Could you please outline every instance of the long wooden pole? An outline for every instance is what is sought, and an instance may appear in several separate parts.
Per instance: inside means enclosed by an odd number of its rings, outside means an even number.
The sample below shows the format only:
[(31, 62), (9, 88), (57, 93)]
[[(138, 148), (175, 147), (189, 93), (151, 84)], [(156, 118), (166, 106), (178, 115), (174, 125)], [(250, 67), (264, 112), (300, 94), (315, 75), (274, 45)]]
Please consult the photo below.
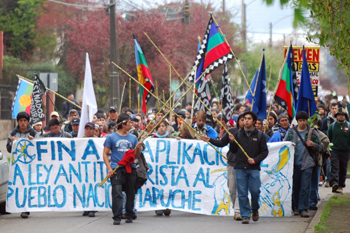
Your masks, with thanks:
[[(51, 92), (63, 99), (72, 104), (80, 109), (81, 109), (81, 106), (78, 105), (72, 101), (63, 96), (52, 90), (46, 87), (46, 90)], [(17, 74), (16, 76), (21, 79), (22, 79), (31, 83), (33, 83), (35, 82), (22, 76)]]
[(125, 87), (126, 87), (126, 83), (125, 81), (123, 88), (121, 96), (121, 103), (119, 105), (119, 115), (121, 112), (122, 104), (124, 95)]
[[(166, 61), (173, 69), (178, 76), (187, 87), (193, 92), (192, 87), (191, 85), (191, 87), (188, 85), (177, 71), (165, 56), (155, 44), (147, 34), (148, 33), (144, 33), (146, 36), (154, 46), (160, 53)], [(227, 129), (222, 123), (222, 122), (217, 119), (208, 106), (205, 105), (202, 100), (198, 97), (196, 93), (194, 93), (195, 96), (207, 110), (208, 111), (209, 111), (214, 118), (228, 134), (231, 134)], [(234, 141), (246, 156), (248, 159), (250, 158), (248, 154), (245, 151), (242, 146), (238, 143), (236, 139), (234, 139)]]
[[(169, 95), (171, 98), (172, 94), (171, 86), (172, 84), (171, 69), (171, 67), (169, 67)], [(172, 111), (170, 111), (170, 110), (173, 106), (172, 105), (172, 101), (170, 101), (169, 106), (170, 115), (169, 119), (170, 117), (170, 121), (169, 122), (173, 121), (172, 120)]]
[(129, 107), (131, 110), (131, 79), (129, 79)]
[(159, 98), (155, 98), (157, 99), (157, 103), (158, 111), (160, 109), (159, 96), (158, 87), (157, 81), (155, 81), (156, 89), (156, 96)]
[[(123, 72), (131, 78), (136, 82), (143, 86), (138, 80), (134, 78), (124, 70), (113, 62), (111, 63), (113, 64)], [(192, 90), (192, 86), (179, 98), (179, 99), (176, 103), (176, 104), (181, 101), (182, 98), (191, 90)], [(212, 148), (224, 158), (227, 160), (227, 158), (211, 144), (209, 143), (208, 143)], [(182, 122), (184, 123), (194, 131), (197, 135), (202, 136), (195, 130), (194, 130), (192, 126), (185, 121)], [(151, 95), (157, 99), (159, 97), (155, 96), (152, 92), (149, 92)], [(169, 113), (170, 111), (164, 115), (160, 121), (166, 117)], [(171, 109), (176, 116), (180, 117), (175, 111)], [(159, 100), (163, 105), (167, 107), (167, 104)], [(201, 76), (197, 79), (200, 79), (202, 76)], [(209, 66), (208, 70), (210, 68)], [(201, 74), (203, 75), (205, 73)], [(150, 133), (152, 131), (151, 129)], [(191, 84), (193, 85), (195, 84)]]

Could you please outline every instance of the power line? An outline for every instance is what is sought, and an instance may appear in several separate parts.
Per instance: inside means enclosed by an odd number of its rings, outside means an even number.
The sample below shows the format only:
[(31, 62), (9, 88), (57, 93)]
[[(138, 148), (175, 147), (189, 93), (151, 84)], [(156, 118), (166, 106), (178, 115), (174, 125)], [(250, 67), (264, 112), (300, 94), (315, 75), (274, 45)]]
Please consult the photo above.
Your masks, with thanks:
[(104, 9), (107, 7), (105, 6), (89, 5), (82, 5), (69, 3), (53, 0), (49, 0), (47, 1), (51, 2), (64, 5), (67, 6), (71, 6), (79, 8), (87, 8), (100, 9)]

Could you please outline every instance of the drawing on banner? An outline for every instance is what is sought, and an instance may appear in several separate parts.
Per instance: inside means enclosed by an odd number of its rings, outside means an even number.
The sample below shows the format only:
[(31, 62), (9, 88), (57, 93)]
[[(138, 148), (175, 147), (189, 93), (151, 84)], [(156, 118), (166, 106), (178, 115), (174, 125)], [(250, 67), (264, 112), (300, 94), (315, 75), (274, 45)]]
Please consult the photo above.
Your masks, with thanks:
[(34, 144), (28, 140), (27, 139), (23, 139), (18, 142), (15, 150), (12, 154), (12, 161), (11, 165), (14, 165), (17, 161), (21, 162), (25, 164), (29, 164), (30, 163), (35, 159), (36, 155), (37, 154), (29, 154), (28, 149), (30, 147), (34, 147)]
[(223, 172), (220, 176), (216, 178), (217, 179), (213, 182), (214, 190), (214, 207), (212, 213), (212, 214), (217, 215), (230, 215), (231, 197), (230, 199), (229, 191), (227, 185), (227, 169), (219, 169), (211, 172), (212, 173), (219, 172)]
[[(277, 164), (273, 165), (271, 169), (264, 171), (270, 179), (262, 181), (261, 191), (260, 198), (260, 208), (259, 212), (268, 214), (275, 217), (277, 216), (281, 217), (285, 216), (285, 211), (284, 207), (287, 199), (291, 194), (291, 185), (287, 178), (289, 170), (293, 163), (288, 163), (291, 157), (290, 154), (291, 154), (288, 146), (283, 146), (278, 153), (279, 159)], [(271, 209), (271, 213), (267, 213), (269, 208)], [(281, 171), (285, 168), (285, 174)]]

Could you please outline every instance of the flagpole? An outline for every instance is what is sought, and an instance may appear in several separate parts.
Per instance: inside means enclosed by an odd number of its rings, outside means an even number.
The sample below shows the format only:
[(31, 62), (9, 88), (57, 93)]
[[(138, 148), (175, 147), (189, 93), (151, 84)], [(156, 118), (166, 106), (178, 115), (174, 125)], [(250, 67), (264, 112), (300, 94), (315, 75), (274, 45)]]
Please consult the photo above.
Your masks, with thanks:
[(140, 95), (138, 92), (137, 97), (137, 110), (139, 114), (140, 111)]
[(160, 108), (160, 104), (158, 98), (159, 100), (158, 86), (157, 81), (155, 81), (156, 88), (155, 86), (156, 90), (156, 96), (158, 97), (157, 100), (157, 105), (159, 111)]
[(125, 81), (123, 88), (121, 96), (121, 103), (119, 105), (119, 114), (121, 114), (122, 103), (123, 101), (124, 93), (126, 85), (126, 83)]
[[(156, 45), (154, 43), (147, 34), (148, 33), (144, 33), (146, 36), (150, 41), (153, 45), (160, 53), (169, 65), (171, 65), (172, 68), (185, 85), (193, 92), (192, 87), (192, 86), (190, 87), (181, 76), (177, 71), (171, 64), (169, 61)], [(219, 121), (218, 120), (214, 115), (208, 106), (205, 105), (202, 100), (198, 97), (196, 93), (194, 93), (195, 96), (202, 104), (211, 114), (215, 119), (225, 130), (228, 134), (231, 134), (223, 124)], [(249, 160), (250, 157), (248, 155), (241, 146), (236, 140), (235, 138), (234, 141), (238, 146), (239, 146), (242, 151), (246, 156)], [(207, 68), (206, 70), (208, 70)]]
[[(78, 105), (72, 101), (63, 96), (52, 90), (46, 87), (45, 87), (47, 91), (49, 91), (53, 93), (63, 99), (72, 104), (80, 109), (81, 109), (81, 106)], [(20, 75), (16, 74), (17, 77), (26, 81), (31, 82), (29, 83), (33, 83), (35, 82), (31, 80), (24, 77)]]
[[(139, 81), (134, 78), (124, 70), (116, 64), (113, 62), (111, 63), (114, 65), (131, 78), (140, 85), (143, 86)], [(181, 96), (177, 102), (176, 100), (176, 104), (181, 101), (182, 98), (191, 90), (192, 90), (192, 86)], [(227, 160), (228, 159), (210, 143), (208, 143), (210, 146), (224, 158)], [(202, 136), (195, 130), (194, 130), (192, 126), (185, 121), (182, 122), (184, 123), (194, 131), (197, 135)], [(169, 113), (170, 111), (164, 115), (158, 123), (162, 121), (162, 119), (166, 119), (165, 118)], [(149, 92), (154, 98), (158, 99), (158, 97), (151, 92)], [(180, 117), (174, 110), (170, 110), (178, 117)], [(198, 80), (203, 76), (205, 72), (197, 79)], [(161, 103), (165, 106), (167, 106), (167, 103)], [(211, 66), (207, 68), (207, 70), (211, 68), (213, 66)], [(152, 132), (152, 131), (155, 127), (154, 126), (150, 132)], [(191, 73), (191, 72), (187, 75), (189, 76)], [(142, 133), (138, 136), (140, 137), (142, 134)], [(161, 99), (160, 102), (162, 102)], [(147, 128), (146, 126), (145, 130)], [(191, 84), (193, 85), (195, 84)]]
[(165, 102), (165, 94), (163, 89), (163, 102)]
[[(234, 55), (234, 58), (237, 63), (240, 70), (245, 81), (248, 86), (249, 90), (251, 93), (252, 94), (253, 94), (248, 82), (247, 78), (246, 78), (242, 69), (238, 60), (227, 40), (220, 27), (218, 27), (218, 29), (224, 39), (226, 43), (230, 48), (231, 53)], [(211, 15), (216, 26), (219, 26), (213, 15), (211, 13)]]
[[(275, 88), (273, 96), (270, 102), (272, 102), (273, 98), (274, 99), (277, 89), (279, 85), (282, 74), (282, 72), (284, 68), (285, 64), (286, 66), (286, 61), (288, 57), (289, 56), (285, 56), (285, 58), (284, 58), (282, 66), (279, 72), (279, 74), (277, 84)], [(272, 103), (270, 103), (270, 106), (267, 116), (268, 117), (271, 111), (272, 105)], [(289, 53), (289, 47), (287, 53), (288, 55)]]
[(131, 79), (129, 79), (129, 107), (131, 110)]
[(261, 59), (261, 63), (260, 64), (258, 74), (255, 82), (254, 93), (253, 95), (252, 93), (252, 108), (253, 108), (255, 97), (257, 85), (260, 74), (262, 63), (264, 57), (264, 53), (265, 49), (263, 49), (263, 54)]
[[(172, 82), (171, 71), (171, 67), (169, 67), (169, 96), (172, 96), (171, 84)], [(170, 101), (169, 106), (170, 109), (169, 109), (170, 113), (169, 117), (170, 119), (170, 123), (172, 119), (172, 112), (170, 110), (171, 109), (172, 105), (172, 101)]]
[(268, 83), (267, 91), (266, 95), (266, 99), (267, 99), (269, 87), (272, 74), (272, 67), (273, 61), (271, 61), (270, 71)]
[[(194, 103), (195, 99), (194, 95), (196, 87), (195, 84), (197, 82), (194, 82), (192, 95), (192, 99), (191, 114), (191, 121), (193, 119), (194, 111)], [(196, 66), (195, 72), (197, 75), (197, 68)]]

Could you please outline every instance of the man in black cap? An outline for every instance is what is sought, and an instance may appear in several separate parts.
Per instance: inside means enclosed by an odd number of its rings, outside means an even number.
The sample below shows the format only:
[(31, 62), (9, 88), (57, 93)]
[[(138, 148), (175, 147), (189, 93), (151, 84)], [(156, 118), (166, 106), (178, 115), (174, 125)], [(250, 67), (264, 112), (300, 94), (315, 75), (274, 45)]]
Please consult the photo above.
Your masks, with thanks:
[(118, 118), (118, 115), (117, 108), (113, 106), (112, 105), (109, 109), (109, 122), (116, 122)]
[(73, 138), (76, 138), (77, 137), (79, 128), (80, 120), (79, 118), (73, 118), (71, 122), (72, 129), (71, 134)]
[(346, 177), (347, 171), (347, 166), (349, 158), (350, 146), (350, 130), (349, 132), (350, 123), (346, 121), (347, 113), (341, 109), (335, 114), (336, 121), (329, 125), (327, 133), (329, 139), (331, 143), (333, 143), (330, 159), (331, 161), (330, 185), (332, 188), (332, 192), (335, 193), (335, 192), (342, 193), (345, 186)]
[(51, 131), (52, 132), (46, 133), (42, 136), (45, 137), (55, 137), (68, 138), (72, 138), (72, 135), (69, 133), (62, 130), (61, 129), (59, 121), (56, 119), (51, 119), (48, 124)]
[[(17, 122), (18, 124), (9, 135), (7, 141), (7, 146), (6, 144), (7, 150), (10, 154), (11, 152), (13, 143), (16, 139), (20, 139), (27, 138), (30, 140), (34, 138), (38, 138), (39, 134), (31, 127), (29, 123), (30, 121), (30, 117), (28, 113), (26, 112), (19, 112), (17, 116)], [(22, 218), (28, 218), (30, 212), (22, 212), (21, 215)]]

